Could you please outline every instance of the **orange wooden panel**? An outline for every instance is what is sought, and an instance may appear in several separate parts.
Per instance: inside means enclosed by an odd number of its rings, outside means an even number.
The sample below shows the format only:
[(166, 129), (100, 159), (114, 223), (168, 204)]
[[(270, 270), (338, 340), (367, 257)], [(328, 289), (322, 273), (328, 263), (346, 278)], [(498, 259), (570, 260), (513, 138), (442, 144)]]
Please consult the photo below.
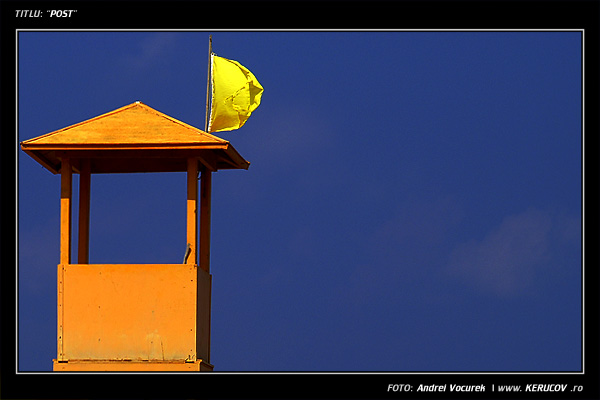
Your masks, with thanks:
[(74, 360), (196, 360), (196, 311), (197, 267), (193, 265), (176, 264), (132, 265), (110, 264), (72, 264), (63, 266), (63, 292), (58, 302), (62, 301), (62, 359)]

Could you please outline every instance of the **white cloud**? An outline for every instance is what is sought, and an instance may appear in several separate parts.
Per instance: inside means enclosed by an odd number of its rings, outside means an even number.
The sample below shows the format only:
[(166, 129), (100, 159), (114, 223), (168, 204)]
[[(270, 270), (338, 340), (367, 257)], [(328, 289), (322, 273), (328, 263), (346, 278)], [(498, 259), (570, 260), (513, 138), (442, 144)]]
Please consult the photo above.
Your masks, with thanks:
[(447, 272), (482, 291), (504, 296), (514, 296), (522, 293), (529, 287), (540, 267), (549, 259), (551, 247), (550, 233), (553, 223), (552, 218), (547, 214), (535, 209), (529, 209), (523, 213), (506, 217), (498, 227), (481, 240), (474, 240), (457, 246), (451, 254)]

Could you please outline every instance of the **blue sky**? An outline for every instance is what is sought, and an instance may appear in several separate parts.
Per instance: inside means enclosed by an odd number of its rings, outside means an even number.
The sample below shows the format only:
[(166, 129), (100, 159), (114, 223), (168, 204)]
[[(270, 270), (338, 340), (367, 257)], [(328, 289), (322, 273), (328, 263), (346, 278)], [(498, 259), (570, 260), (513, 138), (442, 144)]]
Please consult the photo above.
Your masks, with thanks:
[[(212, 32), (215, 54), (237, 60), (252, 71), (265, 89), (261, 105), (240, 130), (216, 134), (230, 141), (251, 164), (248, 171), (220, 171), (213, 175), (211, 270), (213, 274), (211, 360), (218, 371), (576, 371), (581, 369), (581, 112), (581, 32)], [(204, 127), (208, 32), (20, 32), (18, 55), (19, 142), (138, 101), (199, 128)], [(95, 175), (92, 179), (90, 258), (91, 263), (180, 263), (185, 250), (186, 174)], [(18, 158), (19, 208), (19, 370), (50, 370), (56, 354), (56, 266), (59, 261), (59, 179), (19, 150)]]

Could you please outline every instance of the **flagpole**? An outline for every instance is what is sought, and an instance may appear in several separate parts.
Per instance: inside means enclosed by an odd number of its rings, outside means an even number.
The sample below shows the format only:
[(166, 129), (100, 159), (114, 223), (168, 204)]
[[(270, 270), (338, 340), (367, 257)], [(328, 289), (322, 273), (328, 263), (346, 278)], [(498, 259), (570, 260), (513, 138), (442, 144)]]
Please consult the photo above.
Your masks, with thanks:
[(209, 106), (209, 98), (211, 73), (211, 66), (212, 44), (212, 35), (209, 35), (209, 44), (208, 61), (207, 80), (206, 103), (205, 126), (205, 132), (208, 132)]

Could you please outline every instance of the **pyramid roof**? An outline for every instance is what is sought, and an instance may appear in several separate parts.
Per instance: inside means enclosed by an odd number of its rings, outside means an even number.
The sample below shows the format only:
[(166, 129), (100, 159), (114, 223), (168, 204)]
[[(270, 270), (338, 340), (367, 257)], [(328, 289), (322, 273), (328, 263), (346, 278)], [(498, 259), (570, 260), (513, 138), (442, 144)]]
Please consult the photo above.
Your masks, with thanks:
[(201, 130), (158, 111), (138, 101), (82, 122), (21, 142), (21, 149), (56, 175), (59, 171), (62, 157), (70, 157), (77, 173), (78, 164), (77, 160), (87, 158), (91, 159), (91, 173), (142, 172), (164, 172), (187, 171), (187, 158), (194, 157), (211, 170), (226, 169), (247, 169), (249, 164), (233, 147), (228, 141)]

